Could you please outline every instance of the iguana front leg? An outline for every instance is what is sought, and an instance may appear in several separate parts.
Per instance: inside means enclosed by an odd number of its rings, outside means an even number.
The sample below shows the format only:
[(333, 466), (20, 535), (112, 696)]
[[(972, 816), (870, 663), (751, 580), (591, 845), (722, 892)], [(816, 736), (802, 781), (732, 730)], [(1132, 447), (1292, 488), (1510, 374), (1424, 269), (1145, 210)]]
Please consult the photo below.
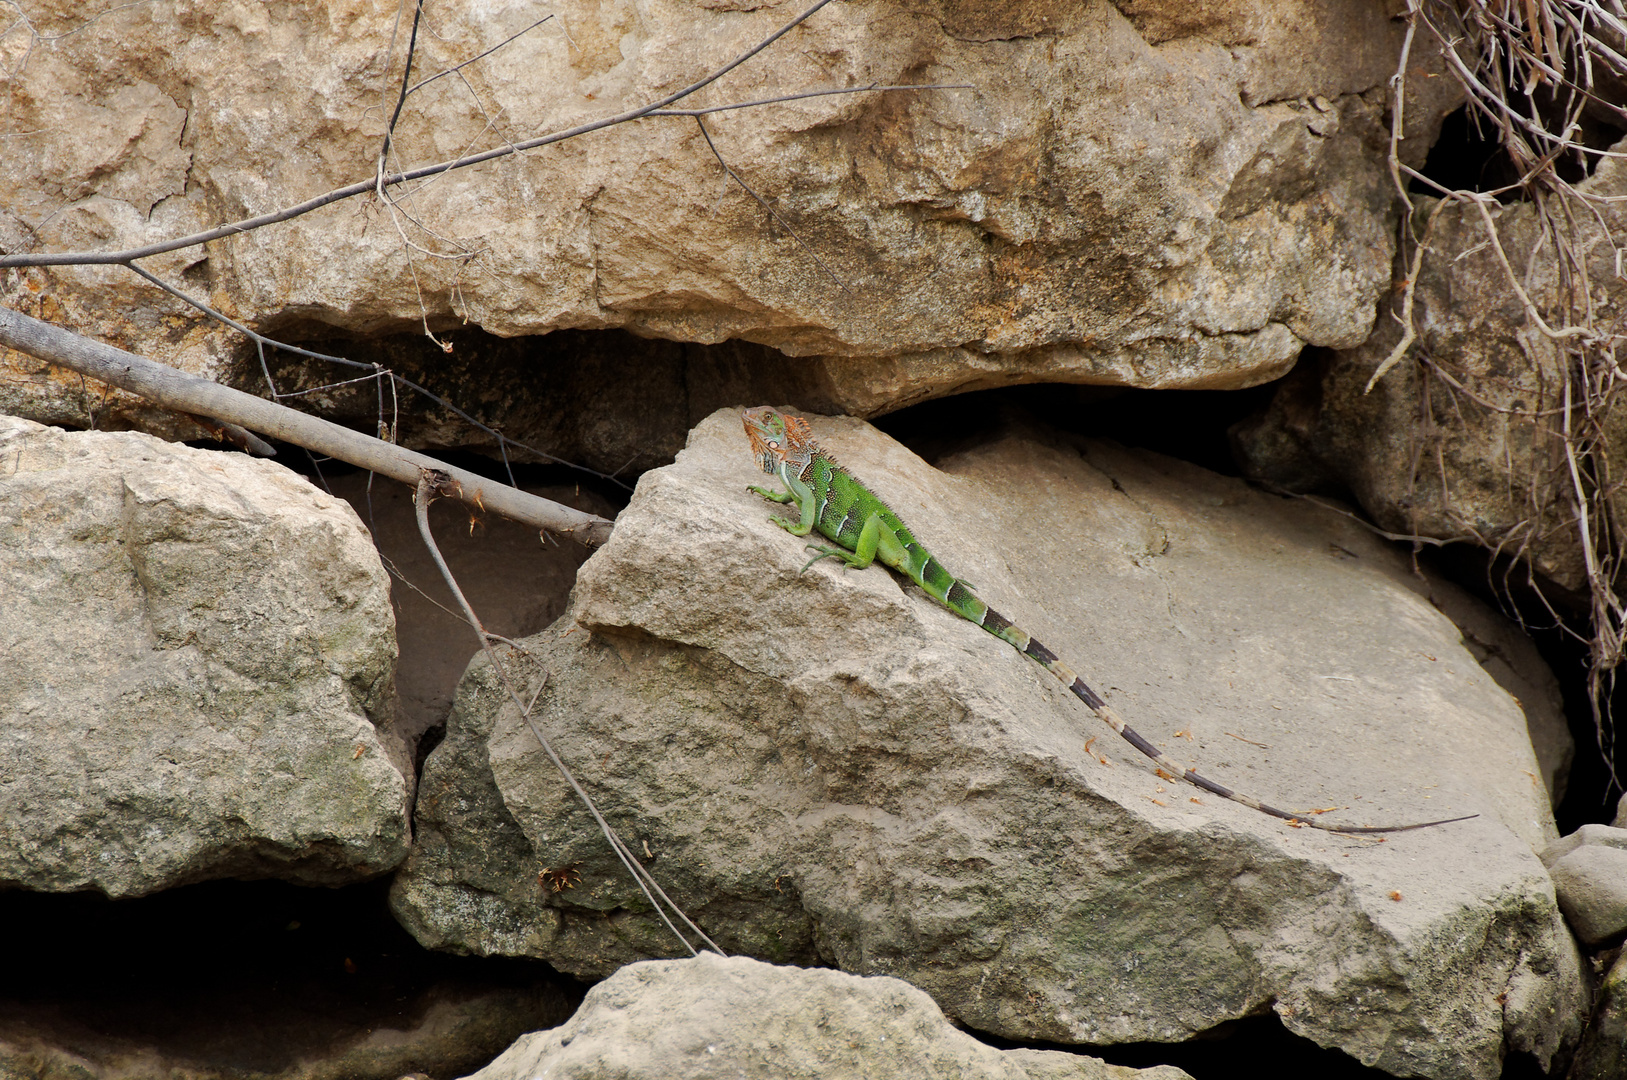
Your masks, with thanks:
[(794, 473), (782, 467), (779, 474), (790, 490), (784, 493), (772, 491), (752, 485), (747, 489), (772, 501), (783, 504), (795, 501), (801, 512), (801, 518), (798, 522), (772, 515), (769, 520), (796, 536), (806, 536), (813, 528), (817, 506), (817, 501), (811, 488)]
[(755, 493), (764, 498), (774, 502), (784, 504), (792, 501), (795, 497), (791, 492), (779, 492), (757, 486), (748, 486), (748, 491)]

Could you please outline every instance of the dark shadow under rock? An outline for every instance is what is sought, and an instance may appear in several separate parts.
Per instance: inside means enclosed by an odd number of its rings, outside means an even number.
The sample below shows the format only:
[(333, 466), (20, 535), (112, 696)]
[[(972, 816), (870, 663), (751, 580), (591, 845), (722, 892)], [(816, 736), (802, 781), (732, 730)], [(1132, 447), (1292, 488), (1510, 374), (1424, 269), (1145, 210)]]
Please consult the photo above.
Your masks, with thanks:
[(179, 1080), (389, 1080), (410, 1072), (452, 1078), (482, 1066), (522, 1032), (561, 1024), (580, 1001), (581, 987), (538, 963), (469, 960), (423, 952), (385, 913), (381, 882), (338, 890), (301, 888), (273, 882), (217, 882), (118, 903), (87, 894), (0, 893), (0, 920), (29, 930), (8, 942), (0, 1000), (0, 1076), (22, 1080), (107, 1080), (159, 1076)]
[[(773, 402), (832, 409), (839, 399), (823, 368), (760, 345), (734, 340), (711, 345), (641, 338), (624, 331), (566, 330), (508, 339), (468, 328), (444, 336), (453, 348), (446, 353), (418, 332), (353, 338), (301, 336), (301, 326), (287, 326), (274, 336), (357, 362), (379, 364), (426, 388), (484, 424), (552, 459), (627, 478), (671, 462), (695, 423), (721, 406)], [(452, 411), (407, 390), (381, 404), (378, 388), (370, 380), (306, 395), (302, 405), (327, 419), (371, 432), (381, 420), (394, 426), (394, 441), (430, 453), (447, 446), (496, 454), (497, 441)], [(355, 372), (284, 353), (275, 353), (270, 371), (282, 393), (301, 391), (354, 377)], [(263, 394), (266, 388), (257, 356), (247, 347), (230, 382), (248, 391)], [(509, 460), (532, 463), (544, 459), (511, 445)]]
[[(479, 645), (418, 534), (410, 487), (355, 471), (325, 478), (329, 491), (350, 503), (367, 526), (391, 577), (391, 602), (395, 616), (399, 657), (396, 673), (397, 704), (393, 730), (410, 749), (428, 729), (444, 724), (457, 682)], [(577, 543), (543, 543), (536, 530), (489, 513), (475, 523), (457, 505), (445, 503), (430, 512), (437, 546), (488, 632), (512, 638), (531, 636), (562, 615), (577, 569), (590, 552)], [(569, 485), (522, 485), (531, 493), (606, 517), (614, 517), (615, 509), (605, 498)]]

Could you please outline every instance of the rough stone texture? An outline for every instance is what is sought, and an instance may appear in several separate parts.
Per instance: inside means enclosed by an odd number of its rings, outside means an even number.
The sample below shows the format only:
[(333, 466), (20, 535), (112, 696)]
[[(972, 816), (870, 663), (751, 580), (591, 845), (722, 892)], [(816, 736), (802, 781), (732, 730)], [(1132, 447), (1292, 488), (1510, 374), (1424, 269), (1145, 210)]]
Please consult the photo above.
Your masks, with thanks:
[[(1564, 411), (1562, 360), (1553, 342), (1532, 328), (1475, 208), (1458, 205), (1443, 209), (1432, 230), (1415, 297), (1416, 355), (1429, 358), (1431, 370), (1409, 358), (1388, 373), (1368, 395), (1367, 381), (1401, 338), (1399, 297), (1386, 305), (1372, 338), (1355, 350), (1308, 353), (1265, 413), (1235, 431), (1236, 446), (1249, 474), (1297, 490), (1347, 488), (1384, 528), (1403, 533), (1467, 540), (1503, 554), (1527, 554), (1535, 568), (1567, 589), (1585, 589), (1586, 571), (1576, 528), (1574, 484), (1557, 431)], [(1627, 225), (1627, 213), (1617, 201), (1627, 190), (1627, 167), (1610, 158), (1580, 187), (1592, 195), (1608, 234), (1587, 214), (1579, 216), (1570, 246), (1585, 256), (1601, 327), (1608, 330), (1627, 300), (1609, 239)], [(1493, 210), (1501, 242), (1527, 292), (1553, 322), (1563, 288), (1554, 281), (1552, 238), (1540, 228), (1531, 205), (1517, 204)], [(1582, 469), (1602, 485), (1616, 485), (1627, 472), (1627, 415), (1619, 407), (1607, 413), (1589, 409), (1589, 421), (1603, 424), (1606, 451)], [(1432, 200), (1420, 201), (1423, 218), (1434, 212)], [(1397, 262), (1397, 282), (1410, 272)]]
[(835, 971), (778, 967), (744, 957), (723, 958), (709, 952), (690, 959), (643, 962), (627, 966), (591, 990), (575, 1015), (564, 1026), (523, 1036), (501, 1056), (466, 1080), (525, 1080), (543, 1076), (565, 1080), (693, 1080), (724, 1076), (746, 1080), (851, 1080), (884, 1076), (997, 1080), (1178, 1080), (1189, 1075), (1170, 1065), (1143, 1070), (1109, 1065), (1099, 1059), (1057, 1051), (997, 1050), (952, 1027), (930, 997), (905, 982), (889, 977), (862, 978)]
[(1407, 582), (1454, 623), (1463, 635), (1462, 645), (1480, 664), (1485, 671), (1516, 701), (1524, 714), (1539, 773), (1551, 807), (1557, 808), (1563, 799), (1576, 749), (1564, 711), (1563, 695), (1557, 679), (1530, 637), (1518, 626), (1454, 584), (1435, 577), (1424, 579), (1413, 576)]
[(111, 1034), (86, 1021), (82, 1011), (10, 1007), (0, 1018), (0, 1075), (9, 1080), (300, 1080), (396, 1080), (409, 1071), (446, 1078), (477, 1066), (518, 1033), (541, 1023), (559, 1023), (570, 1012), (562, 994), (548, 986), (534, 989), (431, 990), (406, 1001), (392, 1000), (362, 1021), (324, 1001), (325, 1010), (292, 995), (241, 1018), (235, 1029), (200, 1029), (195, 1018), (170, 1016), (150, 1035)]
[(389, 720), (395, 650), (387, 578), (353, 511), (274, 463), (167, 444), (142, 434), (70, 433), (0, 416), (0, 656), (0, 885), (41, 890), (97, 889), (113, 897), (136, 895), (215, 876), (273, 876), (314, 884), (337, 884), (378, 874), (400, 862), (409, 841), (404, 778), (374, 724)]
[(1594, 1014), (1579, 1046), (1567, 1080), (1615, 1080), (1627, 1074), (1627, 953), (1620, 953), (1610, 966), (1599, 987)]
[(1609, 847), (1583, 846), (1551, 863), (1548, 867), (1561, 908), (1582, 943), (1591, 947), (1619, 939), (1627, 929), (1627, 851)]
[(1588, 823), (1575, 832), (1549, 845), (1540, 855), (1552, 878), (1560, 907), (1576, 934), (1585, 945), (1597, 946), (1618, 938), (1627, 930), (1627, 829)]
[[(361, 334), (472, 324), (502, 336), (610, 326), (686, 342), (743, 339), (822, 361), (848, 412), (867, 414), (969, 388), (1048, 379), (1149, 386), (1244, 387), (1282, 375), (1305, 343), (1350, 348), (1366, 337), (1389, 278), (1394, 223), (1383, 121), (1403, 30), (1388, 7), (1365, 0), (1077, 3), (982, 4), (953, 0), (860, 0), (830, 6), (692, 102), (704, 106), (814, 89), (886, 83), (967, 83), (975, 89), (826, 96), (710, 118), (717, 149), (797, 233), (794, 239), (724, 173), (692, 119), (654, 119), (440, 177), (396, 214), (372, 201), (348, 201), (264, 231), (148, 260), (147, 268), (261, 329), (294, 335), (323, 325)], [(75, 0), (41, 0), (0, 36), (0, 63), (10, 75), (0, 173), (0, 249), (119, 249), (274, 209), (374, 174), (406, 37), (393, 9), (356, 1), (231, 0), (117, 7), (88, 22)], [(550, 22), (410, 96), (394, 137), (392, 162), (415, 167), (614, 113), (689, 84), (788, 20), (801, 3), (563, 0)], [(235, 371), (234, 339), (118, 267), (7, 274), (0, 301), (212, 377)], [(419, 39), (415, 75), (435, 73), (494, 47), (538, 18), (533, 4), (465, 2), (439, 6)], [(61, 421), (101, 409), (106, 423), (171, 423), (118, 397), (105, 409), (74, 380), (10, 356), (0, 408)], [(1451, 101), (1420, 48), (1406, 152), (1419, 162)], [(397, 229), (422, 248), (480, 253), (473, 261), (416, 254)], [(802, 242), (846, 284), (837, 287)]]
[[(1182, 1040), (1232, 1018), (1274, 1008), (1289, 1029), (1399, 1075), (1496, 1077), (1504, 1052), (1526, 1049), (1545, 1063), (1580, 1028), (1583, 991), (1575, 948), (1534, 851), (1556, 835), (1519, 709), (1461, 645), (1460, 631), (1413, 590), (1408, 561), (1344, 519), (1151, 455), (1016, 436), (939, 461), (941, 473), (857, 421), (818, 421), (817, 434), (885, 496), (943, 561), (1086, 674), (1148, 737), (1222, 781), (1289, 808), (1340, 806), (1337, 821), (1389, 824), (1478, 811), (1479, 819), (1369, 843), (1289, 828), (1254, 811), (1164, 783), (1041, 669), (880, 569), (844, 573), (827, 561), (798, 576), (806, 555), (743, 487), (759, 481), (733, 410), (703, 422), (674, 466), (645, 475), (611, 542), (582, 568), (571, 619), (527, 642), (514, 667), (525, 695), (542, 685), (536, 719), (675, 898), (732, 953), (907, 978), (963, 1024), (1014, 1038), (1072, 1042)], [(419, 842), (392, 893), (397, 914), (425, 944), (467, 951), (526, 953), (590, 976), (674, 948), (516, 717), (504, 714), (488, 668), (477, 660), (461, 687), (445, 741), (427, 761), (418, 811)]]

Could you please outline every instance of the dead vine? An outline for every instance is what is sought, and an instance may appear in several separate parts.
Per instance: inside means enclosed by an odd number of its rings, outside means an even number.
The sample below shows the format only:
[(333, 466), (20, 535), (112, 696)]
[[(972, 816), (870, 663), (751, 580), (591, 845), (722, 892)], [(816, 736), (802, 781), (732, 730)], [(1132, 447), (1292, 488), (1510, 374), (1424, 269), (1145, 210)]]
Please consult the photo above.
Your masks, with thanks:
[[(523, 702), (514, 681), (490, 642), (498, 636), (488, 633), (464, 594), (436, 544), (428, 519), (429, 508), (437, 498), (464, 499), (459, 482), (446, 472), (422, 469), (414, 498), (416, 520), (422, 540), (473, 631), (497, 681), (501, 685), (536, 741), (596, 822), (611, 849), (631, 875), (656, 914), (693, 957), (700, 950), (673, 921), (681, 922), (704, 946), (719, 955), (728, 955), (673, 901), (612, 826), (537, 725), (533, 715), (534, 706), (549, 678), (545, 671), (529, 704)], [(571, 871), (563, 871), (567, 878), (554, 878), (554, 893), (574, 884), (568, 877)]]
[[(1625, 276), (1618, 231), (1627, 220), (1627, 194), (1609, 194), (1584, 181), (1601, 162), (1627, 157), (1627, 141), (1602, 149), (1594, 132), (1627, 129), (1627, 11), (1621, 0), (1407, 0), (1405, 45), (1393, 84), (1390, 172), (1404, 205), (1399, 313), (1401, 340), (1372, 374), (1367, 391), (1410, 356), (1422, 396), (1416, 443), (1441, 446), (1437, 416), (1471, 408), (1493, 411), (1525, 430), (1526, 460), (1505, 444), (1510, 503), (1527, 507), (1521, 521), (1494, 537), (1462, 522), (1482, 547), (1529, 567), (1535, 546), (1563, 529), (1580, 552), (1588, 596), (1589, 690), (1598, 745), (1618, 790), (1610, 698), (1627, 646), (1627, 599), (1622, 570), (1624, 524), (1616, 504), (1622, 487), (1612, 441), (1627, 415), (1615, 420), (1623, 378), (1616, 351), (1627, 339), (1606, 287)], [(1440, 265), (1489, 251), (1524, 320), (1517, 337), (1520, 369), (1510, 376), (1471, 373), (1429, 350), (1427, 319), (1421, 333), (1414, 301), (1430, 256)], [(1511, 172), (1507, 182), (1486, 190), (1448, 189), (1400, 160), (1404, 99), (1412, 53), (1423, 34), (1438, 48), (1447, 73), (1465, 92), (1471, 122), (1497, 140)], [(1484, 231), (1484, 242), (1457, 253), (1435, 243), (1443, 212), (1451, 208)], [(1530, 225), (1514, 230), (1515, 206), (1530, 214)], [(1451, 502), (1444, 462), (1436, 482)], [(1425, 463), (1415, 459), (1414, 483)], [(1566, 625), (1550, 605), (1555, 625)]]

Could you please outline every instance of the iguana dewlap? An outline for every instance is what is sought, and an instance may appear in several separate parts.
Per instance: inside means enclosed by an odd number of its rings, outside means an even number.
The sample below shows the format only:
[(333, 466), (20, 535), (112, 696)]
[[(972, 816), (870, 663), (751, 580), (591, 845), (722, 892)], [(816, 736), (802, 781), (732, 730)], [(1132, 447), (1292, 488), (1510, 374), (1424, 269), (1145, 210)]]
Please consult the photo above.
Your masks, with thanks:
[(1216, 795), (1293, 823), (1335, 833), (1364, 834), (1406, 831), (1465, 820), (1476, 815), (1399, 826), (1367, 827), (1324, 824), (1271, 806), (1231, 790), (1175, 763), (1133, 729), (1054, 653), (974, 595), (970, 586), (946, 570), (914, 537), (898, 516), (813, 440), (808, 422), (766, 406), (744, 410), (744, 427), (764, 472), (778, 476), (788, 490), (782, 493), (752, 486), (748, 489), (776, 503), (797, 505), (801, 519), (769, 518), (795, 536), (806, 536), (815, 529), (841, 547), (807, 544), (816, 554), (803, 569), (826, 557), (839, 557), (850, 567), (863, 570), (878, 560), (909, 577), (934, 599), (1003, 640), (1050, 671), (1107, 724), (1170, 775)]

